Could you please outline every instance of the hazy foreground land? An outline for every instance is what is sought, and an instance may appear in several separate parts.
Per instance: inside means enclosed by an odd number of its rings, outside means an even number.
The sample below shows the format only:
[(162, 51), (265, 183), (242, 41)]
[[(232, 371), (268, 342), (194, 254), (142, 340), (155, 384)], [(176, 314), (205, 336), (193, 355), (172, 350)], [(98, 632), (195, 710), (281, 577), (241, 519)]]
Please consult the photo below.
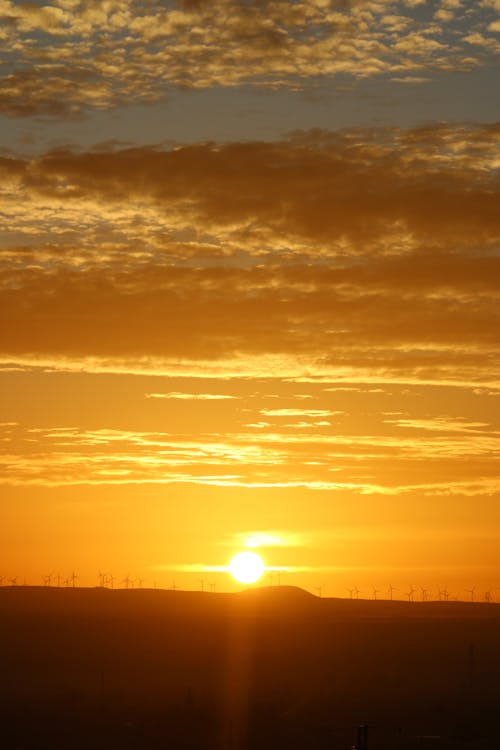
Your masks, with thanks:
[(500, 749), (500, 605), (491, 603), (414, 602), (319, 599), (302, 590), (284, 586), (229, 594), (136, 589), (128, 590), (15, 587), (0, 587), (0, 747), (32, 750), (220, 748), (224, 750), (283, 748), (348, 750), (356, 741), (356, 725), (368, 724), (368, 749), (451, 748), (477, 750)]

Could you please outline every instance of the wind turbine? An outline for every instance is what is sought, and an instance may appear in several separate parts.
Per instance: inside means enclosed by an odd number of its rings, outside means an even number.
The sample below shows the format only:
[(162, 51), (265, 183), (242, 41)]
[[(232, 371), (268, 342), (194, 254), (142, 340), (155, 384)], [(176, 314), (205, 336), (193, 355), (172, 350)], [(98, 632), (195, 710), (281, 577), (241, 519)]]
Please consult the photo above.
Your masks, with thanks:
[(4, 585), (3, 584), (4, 576), (0, 576), (0, 586)]
[(484, 601), (491, 604), (492, 598), (491, 590), (486, 590), (484, 596)]
[(421, 589), (422, 596), (422, 600), (424, 603), (427, 599), (428, 590), (422, 587), (420, 587)]
[(474, 602), (474, 598), (475, 586), (474, 586), (470, 589), (466, 589), (465, 591), (470, 594), (471, 600), (471, 602)]
[(204, 579), (199, 579), (200, 586), (201, 588), (201, 592), (205, 591), (204, 590)]
[(449, 599), (449, 593), (447, 587), (446, 585), (443, 589), (439, 591), (439, 595), (440, 601), (442, 598), (442, 600), (447, 602)]
[(314, 587), (314, 588), (318, 593), (319, 598), (322, 598), (322, 591), (323, 587), (321, 586), (317, 587)]
[(390, 584), (388, 590), (388, 592), (390, 596), (390, 601), (393, 601), (393, 592), (398, 590)]
[(357, 587), (355, 587), (354, 592), (355, 598), (358, 599), (359, 599), (359, 595), (360, 591)]
[(172, 587), (171, 587), (174, 592), (177, 588), (175, 581), (175, 579), (172, 583)]
[(347, 588), (347, 590), (350, 594), (350, 598), (351, 600), (355, 597), (354, 596), (355, 589), (351, 589)]
[(53, 575), (52, 573), (43, 577), (44, 583), (44, 585), (49, 587), (51, 586), (52, 576)]
[(124, 579), (123, 579), (122, 583), (126, 584), (125, 585), (125, 588), (128, 589), (132, 583), (132, 588), (133, 586), (133, 582), (128, 573)]
[(71, 584), (73, 588), (76, 586), (76, 581), (78, 580), (79, 576), (76, 575), (74, 571), (71, 574), (70, 578)]
[(411, 589), (407, 592), (405, 592), (409, 602), (413, 602), (414, 598), (415, 589), (412, 587), (409, 588)]
[(379, 592), (380, 591), (373, 586), (372, 587), (373, 593), (373, 597), (376, 602), (377, 599), (377, 595)]
[(17, 584), (17, 577), (14, 577), (10, 579), (10, 583), (14, 586), (18, 585)]

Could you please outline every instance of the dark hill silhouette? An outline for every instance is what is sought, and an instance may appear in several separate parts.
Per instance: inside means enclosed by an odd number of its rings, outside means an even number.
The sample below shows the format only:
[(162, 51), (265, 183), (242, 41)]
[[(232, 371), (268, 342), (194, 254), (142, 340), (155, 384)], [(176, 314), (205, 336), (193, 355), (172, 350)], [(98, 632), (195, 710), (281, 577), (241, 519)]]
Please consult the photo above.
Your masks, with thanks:
[(283, 585), (276, 586), (261, 586), (248, 588), (238, 592), (238, 596), (272, 597), (289, 600), (290, 601), (311, 601), (311, 598), (317, 598), (310, 592), (297, 586)]
[(349, 748), (355, 739), (354, 727), (361, 722), (370, 723), (370, 750), (418, 747), (417, 736), (441, 735), (432, 747), (498, 749), (496, 718), (500, 679), (500, 605), (489, 603), (376, 601), (320, 598), (293, 586), (250, 588), (234, 594), (136, 589), (21, 587), (0, 587), (0, 746), (33, 750), (95, 748), (229, 748), (228, 732), (232, 732), (232, 750), (239, 748)]

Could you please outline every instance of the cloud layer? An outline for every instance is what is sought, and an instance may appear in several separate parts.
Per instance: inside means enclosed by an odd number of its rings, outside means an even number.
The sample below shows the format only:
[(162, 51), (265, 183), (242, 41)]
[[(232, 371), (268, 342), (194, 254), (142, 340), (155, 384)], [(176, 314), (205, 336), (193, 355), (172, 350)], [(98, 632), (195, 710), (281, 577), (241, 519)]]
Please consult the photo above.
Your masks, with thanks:
[(72, 367), (165, 370), (181, 366), (237, 374), (265, 373), (269, 366), (280, 367), (281, 374), (381, 379), (472, 384), (493, 387), (499, 386), (498, 336), (499, 216), (500, 190), (499, 176), (499, 126), (436, 126), (407, 130), (307, 131), (275, 143), (235, 143), (168, 148), (108, 149), (82, 153), (60, 149), (32, 159), (2, 158), (0, 208), (10, 221), (3, 235), (0, 303), (2, 318), (10, 321), (0, 337), (3, 362)]
[(493, 1), (445, 0), (262, 0), (251, 4), (242, 0), (218, 0), (217, 5), (203, 0), (182, 0), (165, 3), (136, 0), (54, 0), (53, 5), (2, 0), (0, 6), (2, 47), (5, 57), (0, 103), (0, 111), (15, 117), (38, 115), (73, 117), (90, 108), (106, 108), (125, 103), (158, 100), (171, 88), (204, 89), (216, 86), (232, 87), (241, 85), (299, 90), (313, 82), (338, 77), (354, 79), (385, 75), (405, 84), (426, 81), (437, 71), (468, 71), (478, 66), (490, 64), (498, 50), (498, 7)]

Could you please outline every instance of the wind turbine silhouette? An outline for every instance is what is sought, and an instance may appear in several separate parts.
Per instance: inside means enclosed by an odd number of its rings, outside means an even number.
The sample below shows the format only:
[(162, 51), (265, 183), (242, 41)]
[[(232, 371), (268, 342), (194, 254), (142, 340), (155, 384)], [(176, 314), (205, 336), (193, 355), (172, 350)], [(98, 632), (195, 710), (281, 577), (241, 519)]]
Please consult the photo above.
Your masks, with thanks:
[(351, 589), (347, 588), (346, 590), (350, 593), (350, 598), (351, 600), (355, 597), (354, 596), (355, 589)]
[(122, 583), (126, 584), (125, 585), (125, 588), (128, 589), (132, 583), (132, 588), (133, 586), (133, 582), (128, 573), (124, 579), (123, 579)]
[(177, 588), (175, 581), (175, 579), (172, 584), (172, 587), (171, 587), (174, 592)]
[(484, 592), (484, 601), (488, 603), (491, 603), (492, 599), (491, 589)]
[(323, 587), (321, 586), (317, 587), (314, 587), (314, 588), (318, 593), (319, 598), (322, 598), (322, 593)]
[(389, 583), (388, 592), (390, 596), (390, 601), (393, 601), (393, 593), (394, 591), (398, 591), (398, 589), (397, 589), (390, 584)]
[(470, 594), (471, 600), (471, 602), (474, 602), (474, 598), (475, 586), (474, 586), (470, 589), (466, 589), (465, 591)]
[(10, 579), (10, 583), (14, 586), (18, 585), (17, 584), (17, 577), (15, 577)]
[(70, 578), (71, 584), (73, 588), (76, 586), (76, 581), (78, 580), (79, 576), (76, 575), (74, 571), (71, 574)]
[(198, 579), (200, 584), (201, 590), (203, 593), (204, 589), (204, 579)]
[(51, 586), (52, 576), (53, 574), (51, 573), (43, 577), (45, 587), (46, 586)]
[(422, 600), (423, 602), (427, 600), (427, 598), (428, 590), (422, 587), (420, 587), (422, 595)]
[(449, 593), (446, 585), (444, 588), (445, 589), (440, 590), (439, 593), (439, 599), (444, 601), (448, 601), (449, 599)]
[(372, 587), (374, 600), (376, 601), (377, 599), (377, 595), (379, 592), (380, 591), (373, 586)]
[(407, 597), (409, 602), (413, 602), (414, 598), (415, 589), (412, 587), (410, 587), (410, 589), (406, 594)]
[(4, 585), (3, 584), (4, 578), (4, 576), (0, 576), (0, 586)]

